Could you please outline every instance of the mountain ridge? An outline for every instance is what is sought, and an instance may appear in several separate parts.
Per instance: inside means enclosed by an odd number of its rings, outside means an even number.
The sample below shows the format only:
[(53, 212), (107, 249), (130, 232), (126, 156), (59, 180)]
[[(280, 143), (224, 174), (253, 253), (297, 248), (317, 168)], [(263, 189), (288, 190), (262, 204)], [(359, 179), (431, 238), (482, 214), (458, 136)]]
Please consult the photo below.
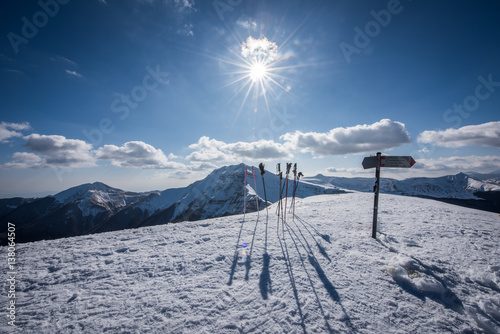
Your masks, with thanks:
[[(185, 187), (166, 189), (162, 191), (132, 192), (109, 186), (101, 182), (87, 183), (45, 197), (26, 199), (20, 198), (0, 199), (0, 236), (6, 233), (7, 222), (15, 223), (19, 242), (25, 242), (74, 236), (185, 221), (191, 221), (219, 217), (256, 211), (280, 199), (280, 186), (285, 189), (285, 180), (267, 170), (263, 176), (268, 193), (264, 194), (259, 168), (254, 168), (255, 184), (251, 168), (243, 164), (215, 168), (208, 176)], [(463, 173), (436, 178), (412, 178), (404, 180), (381, 178), (381, 192), (394, 194), (432, 198), (455, 204), (493, 211), (490, 202), (496, 209), (500, 200), (500, 177), (497, 184), (490, 174), (485, 176), (486, 181)], [(368, 192), (373, 190), (374, 178), (346, 178), (318, 175), (314, 177), (304, 177), (299, 181), (295, 195), (300, 198), (323, 194), (340, 194), (353, 191)], [(289, 197), (294, 187), (293, 179), (288, 179)], [(243, 185), (245, 177), (245, 167), (247, 169), (245, 197), (243, 195)]]
[[(23, 242), (68, 237), (169, 223), (197, 220), (251, 212), (277, 201), (279, 197), (278, 177), (270, 172), (265, 173), (264, 177), (269, 188), (267, 195), (268, 203), (265, 202), (261, 180), (253, 182), (253, 177), (248, 176), (244, 199), (243, 194), (244, 172), (245, 164), (220, 167), (211, 172), (208, 176), (185, 187), (140, 193), (130, 192), (111, 187), (101, 182), (88, 183), (65, 190), (56, 194), (37, 199), (27, 200), (0, 200), (0, 212), (5, 212), (0, 218), (0, 237), (7, 232), (7, 222), (16, 223), (16, 241)], [(304, 183), (297, 190), (297, 197), (304, 197), (320, 194), (344, 193), (332, 186), (327, 187)], [(293, 180), (289, 180), (289, 188), (293, 188)]]

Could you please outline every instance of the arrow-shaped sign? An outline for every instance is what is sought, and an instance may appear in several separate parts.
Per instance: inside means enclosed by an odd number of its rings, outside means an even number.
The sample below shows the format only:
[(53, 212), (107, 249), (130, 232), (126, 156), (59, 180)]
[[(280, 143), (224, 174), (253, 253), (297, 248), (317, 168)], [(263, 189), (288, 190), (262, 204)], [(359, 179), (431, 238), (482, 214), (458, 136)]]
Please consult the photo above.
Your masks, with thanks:
[(365, 157), (362, 162), (362, 165), (364, 169), (374, 168), (377, 167), (377, 157), (375, 156), (371, 156), (369, 157)]
[[(410, 156), (380, 156), (380, 167), (403, 168), (411, 168), (415, 164), (415, 160)], [(363, 159), (362, 165), (364, 169), (374, 168), (377, 167), (377, 156), (370, 156)]]

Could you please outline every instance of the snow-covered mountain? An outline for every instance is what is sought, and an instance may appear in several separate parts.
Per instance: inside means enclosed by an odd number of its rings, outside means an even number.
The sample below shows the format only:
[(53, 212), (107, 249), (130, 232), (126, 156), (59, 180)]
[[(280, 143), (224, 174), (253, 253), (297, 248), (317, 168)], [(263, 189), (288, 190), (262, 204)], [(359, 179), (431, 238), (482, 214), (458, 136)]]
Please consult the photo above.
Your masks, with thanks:
[[(244, 193), (243, 188), (245, 176), (245, 164), (218, 168), (205, 178), (186, 187), (153, 192), (135, 193), (113, 188), (99, 182), (74, 187), (54, 195), (38, 199), (12, 199), (0, 201), (0, 223), (2, 227), (2, 234), (6, 232), (8, 222), (16, 224), (19, 242), (58, 238), (162, 224), (173, 222), (211, 218), (255, 211), (266, 206), (260, 171), (257, 168), (255, 183), (250, 169), (247, 175), (247, 185)], [(343, 193), (331, 185), (326, 187), (303, 182), (298, 188), (296, 196), (300, 198), (320, 194)], [(266, 185), (268, 204), (279, 200), (279, 177), (268, 172), (264, 174)], [(294, 182), (290, 181), (289, 186), (291, 195)]]
[[(255, 169), (255, 182), (250, 166), (247, 170), (246, 187), (244, 192), (245, 164), (240, 164), (216, 169), (204, 179), (196, 182), (186, 187), (141, 193), (129, 192), (107, 186), (99, 182), (77, 186), (54, 195), (36, 199), (27, 199), (17, 198), (0, 200), (0, 237), (6, 232), (8, 222), (16, 224), (19, 242), (58, 238), (163, 224), (171, 222), (190, 221), (251, 212), (275, 202), (279, 200), (280, 178), (268, 170), (264, 175), (266, 190), (265, 194), (259, 168)], [(500, 179), (493, 175), (473, 175), (460, 174), (436, 178), (414, 178), (403, 180), (382, 178), (380, 192), (414, 196), (423, 196), (436, 198), (473, 201), (472, 207), (497, 210), (500, 200)], [(374, 182), (374, 178), (343, 178), (318, 175), (301, 179), (297, 188), (296, 197), (303, 198), (320, 194), (334, 194), (349, 191), (372, 191)], [(289, 180), (287, 195), (291, 196), (293, 191), (293, 180)], [(477, 198), (485, 198), (487, 205), (477, 206)], [(286, 189), (285, 180), (281, 180), (282, 189)], [(0, 238), (1, 242), (5, 242), (5, 238)]]
[[(493, 178), (486, 176), (482, 179), (462, 173), (457, 173), (459, 174), (433, 178), (418, 177), (399, 180), (388, 178), (381, 178), (380, 192), (412, 196), (424, 196), (436, 198), (469, 199), (480, 199), (477, 194), (487, 192), (500, 192), (500, 179)], [(306, 177), (305, 180), (312, 183), (325, 186), (332, 185), (344, 189), (366, 192), (373, 191), (375, 178), (353, 178), (335, 177), (325, 176), (320, 174), (314, 177)]]
[(0, 208), (0, 212), (5, 212), (0, 218), (3, 233), (8, 222), (15, 223), (18, 234), (18, 242), (66, 237), (86, 234), (101, 222), (108, 219), (129, 205), (146, 196), (148, 193), (133, 193), (110, 187), (102, 183), (97, 182), (92, 184), (86, 184), (68, 189), (55, 195), (37, 199), (30, 199), (23, 201), (19, 201), (17, 206), (11, 205), (10, 210), (6, 212), (5, 208)]
[[(371, 238), (373, 194), (354, 192), (349, 194), (312, 196), (297, 201), (295, 219), (288, 218), (284, 228), (277, 229), (276, 204), (270, 205), (268, 218), (265, 211), (178, 224), (171, 224), (54, 240), (20, 244), (16, 246), (15, 316), (16, 332), (7, 322), (7, 306), (1, 312), (0, 332), (47, 333), (259, 333), (267, 334), (296, 333), (484, 333), (500, 333), (500, 234), (498, 214), (459, 207), (428, 199), (381, 194), (379, 206), (379, 232), (377, 240)], [(243, 242), (248, 243), (245, 264), (239, 262)], [(8, 265), (1, 265), (0, 277), (8, 278)], [(3, 304), (8, 306), (7, 293), (3, 293)], [(8, 291), (8, 280), (4, 279), (3, 291)], [(7, 254), (7, 247), (0, 247), (0, 252)]]

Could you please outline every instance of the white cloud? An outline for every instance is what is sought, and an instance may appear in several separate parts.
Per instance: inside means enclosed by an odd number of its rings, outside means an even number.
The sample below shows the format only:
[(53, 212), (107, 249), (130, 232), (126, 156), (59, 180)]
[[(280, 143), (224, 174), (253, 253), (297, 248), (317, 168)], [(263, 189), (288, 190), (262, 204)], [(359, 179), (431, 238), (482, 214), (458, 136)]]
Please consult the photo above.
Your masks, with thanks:
[(54, 166), (63, 167), (87, 167), (95, 165), (95, 160), (92, 154), (92, 145), (80, 140), (72, 139), (68, 139), (63, 136), (55, 135), (47, 135), (32, 134), (22, 138), (26, 140), (26, 145), (27, 149), (42, 157), (44, 161), (38, 166), (45, 167), (50, 167)]
[(7, 169), (12, 168), (31, 168), (44, 167), (45, 163), (43, 159), (39, 156), (33, 153), (21, 152), (17, 152), (12, 155), (13, 161), (2, 165), (2, 167)]
[(353, 174), (362, 173), (365, 171), (361, 168), (341, 168), (333, 167), (329, 167), (325, 169), (327, 170), (325, 171), (332, 173), (351, 173)]
[(453, 156), (451, 157), (432, 159), (419, 159), (413, 168), (419, 169), (423, 169), (430, 172), (439, 172), (448, 173), (469, 172), (488, 173), (500, 170), (500, 156)]
[(284, 158), (291, 158), (292, 156), (288, 151), (284, 145), (268, 140), (261, 140), (254, 142), (245, 142), (227, 143), (204, 136), (199, 139), (198, 142), (189, 146), (190, 149), (197, 150), (185, 158), (191, 161), (206, 162), (229, 161), (240, 161), (246, 159), (257, 159), (264, 160)]
[(432, 143), (438, 146), (453, 148), (468, 146), (483, 146), (500, 147), (500, 122), (491, 122), (483, 124), (466, 126), (456, 129), (449, 129), (442, 131), (423, 131), (418, 137), (418, 141), (424, 143)]
[(285, 140), (291, 149), (311, 153), (315, 157), (322, 157), (332, 155), (339, 155), (357, 153), (374, 152), (392, 148), (411, 142), (409, 135), (403, 123), (392, 121), (388, 119), (384, 119), (371, 125), (359, 125), (347, 128), (335, 128), (325, 133), (309, 132), (305, 133), (298, 131), (291, 133), (287, 133), (279, 138)]
[(249, 36), (246, 41), (242, 43), (241, 50), (241, 55), (245, 58), (251, 60), (259, 60), (263, 63), (266, 64), (277, 58), (278, 54), (278, 47), (276, 43), (270, 41), (265, 37), (259, 39), (255, 39), (251, 36)]
[(33, 153), (23, 152), (17, 152), (12, 155), (13, 161), (2, 165), (3, 168), (37, 168), (60, 167), (67, 167), (74, 168), (95, 166), (95, 161), (92, 150), (92, 145), (80, 140), (68, 139), (63, 136), (53, 135), (47, 135), (31, 134), (22, 138), (26, 141), (25, 147)]
[(20, 132), (19, 131), (32, 129), (31, 128), (28, 122), (19, 123), (15, 123), (1, 122), (0, 125), (0, 143), (9, 143), (8, 139), (16, 137), (22, 137), (22, 133)]
[(228, 144), (225, 149), (237, 157), (242, 159), (246, 158), (255, 159), (260, 159), (265, 160), (283, 158), (291, 158), (292, 156), (283, 145), (269, 140), (260, 140), (255, 142), (240, 142)]
[(212, 170), (217, 168), (220, 167), (216, 165), (208, 162), (203, 162), (201, 163), (195, 163), (188, 166), (189, 170), (193, 171), (197, 171)]
[(161, 149), (157, 149), (152, 146), (141, 141), (132, 141), (124, 144), (120, 147), (113, 145), (105, 145), (96, 151), (96, 158), (100, 160), (109, 160), (115, 166), (133, 168), (156, 168), (160, 169), (179, 168), (185, 167), (183, 164), (169, 161)]
[(230, 161), (234, 160), (232, 158), (226, 155), (220, 151), (216, 149), (212, 150), (208, 149), (205, 149), (200, 151), (196, 151), (187, 156), (186, 159), (193, 162), (213, 162)]
[(428, 148), (426, 147), (421, 148), (423, 149), (418, 150), (418, 152), (423, 153), (425, 154), (430, 152)]

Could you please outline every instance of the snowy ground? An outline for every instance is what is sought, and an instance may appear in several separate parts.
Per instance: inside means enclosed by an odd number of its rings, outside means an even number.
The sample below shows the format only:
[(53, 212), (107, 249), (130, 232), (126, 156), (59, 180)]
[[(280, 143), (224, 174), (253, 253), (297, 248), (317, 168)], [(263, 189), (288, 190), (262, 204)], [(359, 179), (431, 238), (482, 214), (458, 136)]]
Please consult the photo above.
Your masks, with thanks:
[[(465, 333), (500, 333), (500, 218), (497, 214), (454, 206), (431, 200), (381, 194), (379, 216), (381, 228), (378, 241), (371, 238), (373, 195), (364, 193), (349, 194), (316, 196), (297, 201), (295, 220), (287, 213), (288, 227), (277, 235), (275, 205), (269, 208), (269, 221), (265, 212), (175, 224), (19, 245), (17, 252), (17, 332), (28, 333), (303, 333)], [(252, 260), (243, 265), (233, 262), (244, 241)], [(2, 305), (0, 332), (10, 331)], [(6, 293), (1, 293), (0, 304), (7, 305)], [(7, 277), (6, 266), (1, 266), (0, 275)], [(8, 286), (2, 278), (4, 292)]]

